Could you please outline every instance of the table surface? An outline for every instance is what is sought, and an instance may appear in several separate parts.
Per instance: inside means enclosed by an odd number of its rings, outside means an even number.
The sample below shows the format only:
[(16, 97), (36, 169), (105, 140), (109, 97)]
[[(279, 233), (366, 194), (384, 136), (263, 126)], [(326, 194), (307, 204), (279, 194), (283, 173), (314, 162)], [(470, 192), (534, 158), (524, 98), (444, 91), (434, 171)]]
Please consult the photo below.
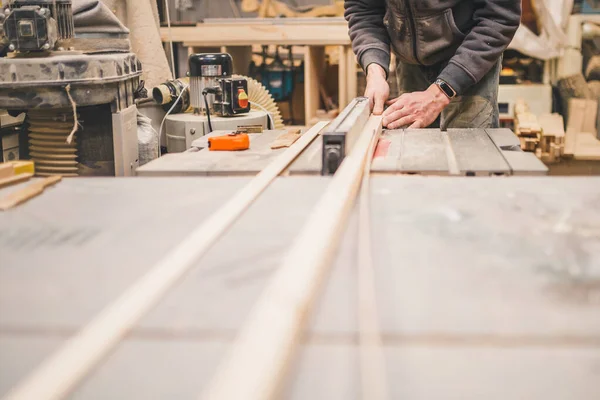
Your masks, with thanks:
[[(507, 129), (450, 129), (447, 133), (447, 142), (439, 129), (422, 129), (418, 130), (393, 130), (385, 131), (381, 139), (372, 164), (372, 173), (400, 174), (449, 175), (451, 171), (450, 158), (455, 159), (457, 172), (461, 175), (545, 175), (549, 169), (533, 154), (520, 151), (520, 142), (513, 132)], [(209, 151), (202, 143), (207, 139), (197, 139), (192, 146), (204, 147), (202, 151), (168, 154), (141, 167), (137, 172), (139, 176), (169, 176), (206, 175), (210, 176), (235, 175), (252, 175), (258, 173), (286, 149), (271, 150), (270, 145), (282, 131), (266, 131), (261, 134), (251, 135), (250, 149), (242, 152), (221, 152)], [(291, 174), (318, 175), (322, 168), (322, 142), (318, 137), (287, 170)]]
[[(371, 193), (376, 292), (391, 398), (422, 399), (596, 399), (600, 388), (600, 178), (497, 177), (491, 178), (462, 178), (405, 176), (373, 176)], [(243, 177), (68, 179), (29, 202), (0, 216), (0, 396), (16, 383), (154, 265), (169, 250), (250, 180)], [(208, 382), (246, 317), (330, 180), (316, 175), (278, 178), (225, 235), (73, 394), (72, 399), (143, 398), (195, 399)], [(339, 252), (312, 316), (285, 388), (283, 398), (359, 399), (360, 395), (357, 344), (356, 215), (351, 216)], [(17, 187), (0, 191), (1, 196)]]

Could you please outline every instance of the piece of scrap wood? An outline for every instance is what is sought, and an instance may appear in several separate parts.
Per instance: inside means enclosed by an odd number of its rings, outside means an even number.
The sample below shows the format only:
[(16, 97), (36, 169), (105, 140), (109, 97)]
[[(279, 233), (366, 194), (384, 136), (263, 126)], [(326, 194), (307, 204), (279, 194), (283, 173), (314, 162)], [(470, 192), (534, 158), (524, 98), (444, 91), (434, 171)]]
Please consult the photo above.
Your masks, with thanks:
[(301, 131), (298, 129), (294, 130), (289, 130), (285, 133), (278, 136), (270, 145), (271, 149), (278, 149), (288, 147), (297, 141), (301, 136)]
[(14, 175), (14, 169), (11, 163), (0, 163), (0, 179), (4, 179), (10, 177)]
[(59, 175), (48, 177), (40, 181), (34, 182), (30, 184), (22, 189), (8, 195), (2, 199), (0, 199), (0, 210), (4, 211), (23, 203), (30, 199), (40, 195), (46, 188), (59, 182), (63, 177)]
[(597, 139), (595, 133), (589, 132), (582, 132), (578, 134), (575, 146), (574, 154), (574, 158), (578, 160), (600, 160), (600, 140)]
[(6, 187), (16, 183), (19, 183), (28, 180), (34, 175), (29, 173), (30, 174), (22, 174), (10, 176), (9, 177), (0, 179), (0, 188)]

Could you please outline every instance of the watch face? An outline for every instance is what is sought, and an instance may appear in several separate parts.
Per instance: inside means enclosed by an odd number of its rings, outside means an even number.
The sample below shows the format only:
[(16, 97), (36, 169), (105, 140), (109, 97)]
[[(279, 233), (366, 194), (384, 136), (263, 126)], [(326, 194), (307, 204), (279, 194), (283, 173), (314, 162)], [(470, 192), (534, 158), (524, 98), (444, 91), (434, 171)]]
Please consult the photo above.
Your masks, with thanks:
[(454, 90), (445, 82), (441, 80), (438, 80), (436, 83), (449, 98), (453, 98), (456, 94)]

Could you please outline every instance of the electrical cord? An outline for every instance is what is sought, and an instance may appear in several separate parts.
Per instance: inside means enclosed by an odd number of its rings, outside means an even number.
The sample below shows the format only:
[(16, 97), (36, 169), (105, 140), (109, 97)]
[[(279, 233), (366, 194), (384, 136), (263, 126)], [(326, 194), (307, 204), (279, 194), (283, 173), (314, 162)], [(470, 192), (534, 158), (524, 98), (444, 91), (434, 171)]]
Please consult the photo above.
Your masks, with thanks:
[(266, 112), (269, 120), (270, 125), (270, 129), (275, 129), (275, 126), (274, 121), (271, 114), (269, 112), (265, 107), (257, 103), (251, 102), (250, 101), (251, 106), (253, 105), (261, 109)]
[(165, 123), (167, 117), (169, 116), (183, 96), (188, 88), (189, 88), (189, 85), (186, 85), (181, 91), (181, 92), (176, 100), (166, 114), (161, 123), (158, 134), (158, 156), (160, 159), (161, 155), (161, 137), (164, 123)]
[(210, 111), (207, 98), (207, 92), (205, 89), (202, 94), (204, 98), (204, 100), (206, 111), (207, 118), (209, 130), (208, 134), (209, 133), (211, 133), (213, 131), (210, 114)]

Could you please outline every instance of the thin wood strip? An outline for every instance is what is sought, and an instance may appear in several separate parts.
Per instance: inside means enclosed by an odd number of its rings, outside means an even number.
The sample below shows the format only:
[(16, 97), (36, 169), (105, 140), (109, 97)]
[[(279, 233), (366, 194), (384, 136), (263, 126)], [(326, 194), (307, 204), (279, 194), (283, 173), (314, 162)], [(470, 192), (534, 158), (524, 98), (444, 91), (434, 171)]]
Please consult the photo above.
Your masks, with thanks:
[(269, 185), (319, 134), (328, 122), (320, 122), (303, 135), (298, 141), (279, 156), (206, 221), (200, 225), (184, 240), (161, 260), (143, 277), (126, 290), (116, 301), (109, 305), (81, 330), (6, 396), (5, 400), (58, 399), (64, 398), (119, 342), (135, 325), (195, 264), (243, 213)]
[(364, 168), (362, 184), (360, 191), (358, 232), (359, 236), (357, 257), (358, 261), (357, 271), (358, 279), (358, 316), (359, 338), (359, 352), (361, 383), (361, 398), (367, 400), (375, 399), (384, 400), (389, 398), (386, 367), (379, 324), (375, 282), (375, 269), (372, 256), (372, 244), (370, 210), (370, 171), (374, 154), (380, 135), (376, 134), (373, 138), (367, 154), (367, 161)]
[(29, 173), (25, 173), (21, 174), (15, 175), (9, 177), (0, 179), (0, 188), (3, 188), (9, 186), (13, 184), (22, 182), (28, 180), (32, 177), (33, 177), (33, 174)]
[(362, 172), (371, 140), (375, 134), (381, 131), (382, 117), (371, 117), (350, 154), (345, 159), (317, 204), (304, 227), (287, 254), (282, 264), (257, 302), (232, 349), (219, 368), (216, 375), (202, 395), (202, 399), (219, 400), (261, 400), (274, 398), (284, 379), (318, 292), (321, 287), (337, 248), (348, 216), (354, 203), (362, 178)]
[(4, 211), (10, 209), (31, 199), (43, 193), (46, 188), (59, 182), (63, 178), (59, 175), (48, 177), (42, 180), (34, 182), (15, 192), (9, 194), (0, 200), (0, 210)]

